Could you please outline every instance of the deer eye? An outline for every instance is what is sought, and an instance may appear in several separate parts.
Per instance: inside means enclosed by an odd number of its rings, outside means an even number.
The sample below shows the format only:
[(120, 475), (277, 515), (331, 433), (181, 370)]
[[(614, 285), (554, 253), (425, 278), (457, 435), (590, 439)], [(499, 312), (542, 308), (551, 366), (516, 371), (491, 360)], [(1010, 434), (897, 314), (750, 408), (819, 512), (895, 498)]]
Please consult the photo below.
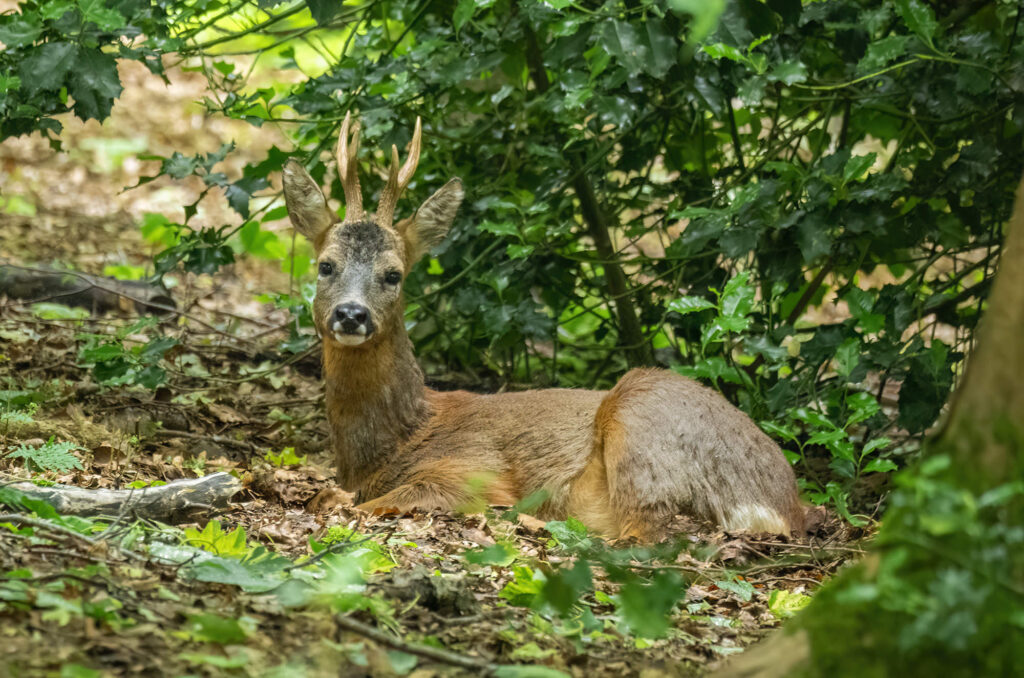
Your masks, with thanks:
[(334, 271), (333, 265), (329, 262), (324, 261), (319, 263), (319, 275), (324, 277), (332, 275)]
[(386, 284), (391, 285), (396, 285), (400, 283), (402, 278), (400, 272), (396, 271), (390, 271), (385, 274), (384, 280)]

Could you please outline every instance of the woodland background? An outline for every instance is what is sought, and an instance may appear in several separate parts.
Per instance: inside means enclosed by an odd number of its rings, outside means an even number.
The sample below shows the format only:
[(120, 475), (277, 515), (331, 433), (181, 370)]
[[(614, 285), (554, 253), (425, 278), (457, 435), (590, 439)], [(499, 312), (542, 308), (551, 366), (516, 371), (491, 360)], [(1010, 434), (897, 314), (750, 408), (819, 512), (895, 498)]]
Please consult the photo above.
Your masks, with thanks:
[[(106, 288), (138, 280), (130, 295), (162, 294), (177, 310), (122, 304), (112, 313), (74, 307), (62, 294), (33, 294), (0, 302), (0, 463), (11, 476), (94, 487), (146, 486), (223, 469), (242, 479), (250, 500), (244, 511), (182, 527), (61, 516), (0, 486), (0, 501), (44, 523), (9, 522), (0, 583), (0, 617), (18, 621), (7, 669), (73, 675), (129, 671), (162, 660), (182, 675), (316, 671), (343, 661), (375, 676), (459, 665), (328, 624), (352, 615), (411, 643), (444, 645), (479, 663), (460, 670), (538, 671), (689, 674), (741, 648), (797, 609), (870, 536), (895, 484), (926, 496), (909, 473), (962, 371), (990, 290), (1024, 160), (1024, 50), (1016, 1), (507, 1), (334, 2), (49, 0), (8, 5), (0, 18), (0, 224), (2, 277), (46, 267), (104, 276)], [(540, 527), (509, 512), (383, 520), (312, 516), (301, 508), (330, 475), (319, 405), (318, 348), (309, 315), (313, 279), (310, 245), (291, 233), (280, 193), (280, 168), (295, 156), (340, 197), (331, 153), (347, 110), (363, 120), (362, 181), (369, 200), (383, 187), (384, 149), (407, 144), (417, 115), (424, 120), (424, 150), (419, 171), (398, 209), (406, 214), (451, 176), (460, 176), (469, 193), (448, 239), (409, 276), (407, 323), (431, 385), (485, 391), (554, 385), (605, 388), (632, 365), (660, 365), (717, 386), (779, 442), (796, 468), (806, 500), (836, 514), (809, 543), (762, 542), (691, 530), (691, 539), (655, 549), (608, 548), (572, 521)], [(1005, 617), (978, 602), (999, 597), (953, 576), (923, 598), (908, 594), (905, 651), (932, 643), (978, 649), (1001, 619), (1020, 628), (1020, 588), (1003, 602)], [(178, 629), (150, 649), (131, 639), (147, 624)], [(127, 566), (138, 556), (161, 578), (160, 588), (145, 588)], [(109, 558), (75, 558), (95, 548), (66, 532), (118, 543)], [(68, 651), (52, 658), (33, 653), (44, 633), (57, 633)], [(297, 607), (304, 621), (276, 646), (270, 629), (293, 622)], [(979, 530), (935, 517), (934, 535)], [(298, 659), (305, 635), (325, 637), (311, 659)], [(1020, 544), (1024, 537), (1004, 530), (978, 543)], [(234, 612), (202, 609), (213, 589)], [(97, 650), (94, 628), (116, 647)]]

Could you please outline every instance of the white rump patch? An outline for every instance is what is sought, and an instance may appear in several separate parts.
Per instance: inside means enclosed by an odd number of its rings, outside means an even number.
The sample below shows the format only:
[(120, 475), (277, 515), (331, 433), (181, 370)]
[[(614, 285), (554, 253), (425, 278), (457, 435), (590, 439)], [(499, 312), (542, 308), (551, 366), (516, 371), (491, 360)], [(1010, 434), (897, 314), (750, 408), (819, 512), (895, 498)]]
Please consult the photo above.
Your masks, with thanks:
[(728, 515), (723, 525), (727, 531), (766, 532), (780, 534), (787, 534), (791, 531), (788, 522), (774, 509), (758, 504), (743, 504), (729, 510)]

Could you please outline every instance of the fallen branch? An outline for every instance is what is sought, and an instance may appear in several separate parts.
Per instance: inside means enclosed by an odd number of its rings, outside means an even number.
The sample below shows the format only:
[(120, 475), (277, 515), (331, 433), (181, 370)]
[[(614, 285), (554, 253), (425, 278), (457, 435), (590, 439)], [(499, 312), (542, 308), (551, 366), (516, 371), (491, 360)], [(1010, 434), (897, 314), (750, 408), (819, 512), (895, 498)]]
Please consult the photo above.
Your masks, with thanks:
[(53, 505), (59, 513), (84, 516), (128, 516), (170, 523), (190, 522), (228, 508), (228, 500), (241, 489), (241, 482), (226, 472), (218, 472), (201, 478), (173, 481), (161, 486), (127, 490), (89, 489), (60, 485), (41, 487), (29, 482), (14, 483), (7, 486), (34, 499), (41, 499)]
[(154, 313), (161, 315), (174, 311), (175, 303), (167, 289), (159, 284), (142, 281), (124, 281), (106, 277), (95, 276), (75, 271), (66, 271), (11, 265), (0, 265), (0, 294), (29, 303), (48, 301), (56, 301), (68, 306), (84, 307), (97, 314), (112, 310), (133, 310), (138, 313)]
[(483, 660), (456, 653), (448, 650), (412, 643), (401, 640), (370, 626), (346, 616), (336, 615), (335, 620), (340, 628), (350, 631), (392, 649), (414, 655), (433, 661), (474, 671), (484, 675), (491, 675), (499, 666)]

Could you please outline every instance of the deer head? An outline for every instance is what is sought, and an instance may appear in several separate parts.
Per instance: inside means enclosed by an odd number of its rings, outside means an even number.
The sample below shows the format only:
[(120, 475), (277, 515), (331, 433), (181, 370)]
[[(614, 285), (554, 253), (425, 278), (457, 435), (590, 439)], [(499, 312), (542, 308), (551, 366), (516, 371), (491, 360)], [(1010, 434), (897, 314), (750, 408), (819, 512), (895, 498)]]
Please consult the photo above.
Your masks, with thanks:
[(318, 283), (314, 306), (314, 320), (319, 334), (327, 341), (350, 347), (375, 342), (403, 325), (402, 284), (411, 268), (425, 252), (442, 240), (450, 227), (464, 195), (460, 179), (453, 178), (423, 203), (413, 216), (393, 224), (394, 212), (399, 198), (413, 176), (419, 159), (421, 144), (421, 123), (418, 117), (406, 161), (399, 169), (398, 147), (392, 146), (389, 176), (375, 215), (364, 214), (358, 175), (359, 124), (347, 114), (342, 125), (337, 151), (338, 173), (345, 193), (346, 215), (341, 223), (328, 208), (324, 194), (306, 170), (296, 161), (290, 159), (283, 169), (284, 192), (289, 215), (295, 229), (313, 243), (318, 259)]

